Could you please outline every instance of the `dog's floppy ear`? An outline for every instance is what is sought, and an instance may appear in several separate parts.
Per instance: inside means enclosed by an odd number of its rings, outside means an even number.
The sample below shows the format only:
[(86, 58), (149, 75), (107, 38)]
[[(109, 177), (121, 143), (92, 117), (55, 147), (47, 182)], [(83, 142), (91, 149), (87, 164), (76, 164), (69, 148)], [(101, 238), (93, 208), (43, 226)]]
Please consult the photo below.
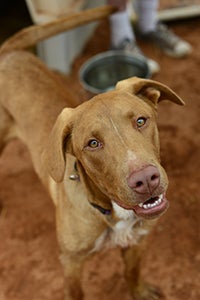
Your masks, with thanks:
[(159, 82), (152, 80), (148, 79), (144, 79), (136, 77), (133, 77), (128, 79), (117, 82), (116, 89), (122, 89), (133, 94), (139, 94), (143, 95), (149, 99), (156, 106), (158, 102), (162, 101), (163, 100), (169, 100), (179, 105), (184, 105), (184, 101), (173, 91), (170, 88), (163, 84)]
[(73, 109), (69, 108), (65, 108), (59, 115), (53, 127), (51, 132), (45, 149), (43, 153), (42, 159), (44, 164), (50, 175), (56, 182), (60, 182), (63, 180), (65, 169), (66, 162), (65, 159), (65, 152), (71, 152), (70, 144), (69, 140), (73, 124), (72, 123), (72, 119)]

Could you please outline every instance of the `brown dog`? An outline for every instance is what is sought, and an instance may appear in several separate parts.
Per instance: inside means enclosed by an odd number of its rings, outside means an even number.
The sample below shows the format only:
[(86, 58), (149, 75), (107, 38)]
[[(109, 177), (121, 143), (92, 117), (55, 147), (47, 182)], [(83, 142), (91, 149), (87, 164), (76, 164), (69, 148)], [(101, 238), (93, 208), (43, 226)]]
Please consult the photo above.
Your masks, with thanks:
[[(122, 248), (123, 255), (126, 266), (125, 275), (130, 292), (135, 299), (154, 299), (157, 295), (155, 290), (144, 285), (140, 282), (138, 269), (143, 246), (142, 240), (148, 233), (155, 222), (168, 208), (166, 193), (168, 182), (166, 174), (159, 161), (159, 141), (156, 123), (156, 106), (159, 101), (167, 99), (178, 104), (183, 105), (183, 101), (169, 88), (158, 82), (136, 78), (131, 78), (118, 83), (115, 90), (97, 96), (75, 108), (69, 108), (76, 103), (76, 99), (68, 92), (64, 88), (57, 78), (38, 58), (27, 52), (18, 50), (33, 44), (40, 39), (69, 28), (64, 21), (57, 21), (49, 25), (37, 26), (24, 31), (5, 43), (1, 50), (0, 61), (0, 151), (11, 138), (18, 137), (22, 139), (30, 151), (35, 170), (52, 197), (56, 207), (57, 232), (61, 253), (61, 260), (66, 278), (66, 300), (82, 299), (81, 278), (81, 272), (84, 261), (93, 253), (102, 249), (118, 246)], [(101, 9), (83, 13), (81, 24), (98, 18), (93, 14)], [(112, 9), (107, 7), (102, 17), (111, 13)], [(70, 19), (74, 21), (73, 26), (77, 25), (78, 19), (76, 15)], [(57, 31), (50, 31), (57, 25)]]

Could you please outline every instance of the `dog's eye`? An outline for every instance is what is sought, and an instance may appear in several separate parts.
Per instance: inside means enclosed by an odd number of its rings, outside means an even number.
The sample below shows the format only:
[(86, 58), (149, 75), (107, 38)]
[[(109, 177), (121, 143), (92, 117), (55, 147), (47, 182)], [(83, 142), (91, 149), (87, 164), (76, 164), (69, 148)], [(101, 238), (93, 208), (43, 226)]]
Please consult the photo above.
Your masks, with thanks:
[(94, 139), (93, 139), (89, 141), (88, 144), (89, 147), (94, 149), (100, 147), (101, 146), (100, 142)]
[(136, 121), (137, 127), (140, 128), (146, 124), (147, 119), (144, 117), (139, 117)]

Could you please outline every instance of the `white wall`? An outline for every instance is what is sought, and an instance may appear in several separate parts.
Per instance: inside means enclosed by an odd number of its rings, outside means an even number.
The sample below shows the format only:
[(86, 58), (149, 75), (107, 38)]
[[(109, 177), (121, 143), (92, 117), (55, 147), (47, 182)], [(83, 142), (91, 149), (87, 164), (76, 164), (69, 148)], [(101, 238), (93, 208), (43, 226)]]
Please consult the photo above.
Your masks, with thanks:
[[(70, 73), (72, 63), (75, 57), (80, 54), (89, 38), (97, 25), (97, 22), (93, 22), (93, 23), (79, 27), (75, 29), (66, 32), (45, 40), (39, 43), (37, 47), (38, 52), (38, 56), (51, 68), (62, 72), (66, 74)], [(33, 0), (26, 0), (27, 4), (29, 10), (33, 20), (35, 23), (39, 23), (42, 20), (41, 15), (35, 16), (35, 9), (33, 6), (34, 3)], [(95, 7), (102, 5), (107, 2), (103, 0), (91, 0), (89, 1), (85, 1), (84, 9)], [(48, 20), (48, 16), (45, 16), (47, 22)], [(49, 18), (49, 21), (52, 17), (52, 14)]]

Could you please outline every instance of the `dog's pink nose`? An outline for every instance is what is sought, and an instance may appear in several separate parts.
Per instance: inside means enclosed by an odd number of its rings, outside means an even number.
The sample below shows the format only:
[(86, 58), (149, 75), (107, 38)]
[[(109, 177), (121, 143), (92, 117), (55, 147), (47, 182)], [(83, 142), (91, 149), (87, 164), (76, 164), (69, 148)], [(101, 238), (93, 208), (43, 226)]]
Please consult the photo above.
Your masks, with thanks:
[(128, 185), (136, 192), (140, 194), (145, 194), (147, 193), (152, 194), (155, 189), (159, 186), (160, 182), (160, 174), (157, 168), (153, 166), (148, 166), (138, 171), (132, 173), (128, 179)]

